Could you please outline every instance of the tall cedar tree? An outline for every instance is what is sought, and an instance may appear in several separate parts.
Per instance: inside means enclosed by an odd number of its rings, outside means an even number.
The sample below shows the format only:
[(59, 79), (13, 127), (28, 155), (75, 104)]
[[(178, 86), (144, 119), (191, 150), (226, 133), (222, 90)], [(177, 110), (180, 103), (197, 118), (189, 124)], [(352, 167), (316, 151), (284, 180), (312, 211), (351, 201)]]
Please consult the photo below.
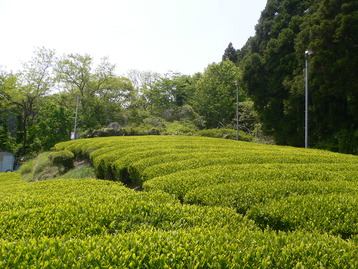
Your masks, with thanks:
[(238, 56), (236, 51), (231, 42), (230, 42), (228, 46), (225, 50), (223, 57), (222, 55), (222, 59), (224, 62), (227, 58), (228, 59), (234, 63), (236, 64), (238, 60)]
[(310, 101), (309, 106), (309, 144), (314, 147), (318, 147), (350, 153), (357, 153), (357, 140), (358, 136), (357, 125), (358, 112), (357, 95), (357, 27), (357, 4), (347, 0), (322, 1), (276, 0), (269, 0), (256, 28), (256, 35), (248, 41), (242, 50), (237, 53), (240, 59), (239, 65), (243, 68), (243, 79), (247, 93), (252, 99), (263, 123), (263, 128), (266, 133), (274, 136), (276, 143), (285, 145), (304, 146), (304, 114), (305, 80), (304, 72), (305, 64), (304, 52), (308, 49), (312, 50), (314, 54), (309, 60), (310, 71), (309, 78)]

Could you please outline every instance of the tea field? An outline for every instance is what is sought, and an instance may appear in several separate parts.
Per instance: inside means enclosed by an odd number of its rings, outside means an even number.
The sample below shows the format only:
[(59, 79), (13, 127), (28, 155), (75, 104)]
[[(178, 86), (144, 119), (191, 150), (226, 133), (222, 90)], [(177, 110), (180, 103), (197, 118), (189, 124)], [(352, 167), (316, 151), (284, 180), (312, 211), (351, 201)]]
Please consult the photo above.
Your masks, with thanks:
[[(139, 137), (117, 137), (84, 139), (60, 143), (55, 146), (56, 151), (69, 150), (79, 159), (91, 162), (99, 179), (56, 179), (32, 182), (21, 181), (17, 173), (0, 173), (0, 268), (358, 268), (358, 157), (318, 150), (276, 146), (201, 137), (171, 136), (143, 136)], [(141, 187), (143, 191), (136, 191), (127, 187)]]

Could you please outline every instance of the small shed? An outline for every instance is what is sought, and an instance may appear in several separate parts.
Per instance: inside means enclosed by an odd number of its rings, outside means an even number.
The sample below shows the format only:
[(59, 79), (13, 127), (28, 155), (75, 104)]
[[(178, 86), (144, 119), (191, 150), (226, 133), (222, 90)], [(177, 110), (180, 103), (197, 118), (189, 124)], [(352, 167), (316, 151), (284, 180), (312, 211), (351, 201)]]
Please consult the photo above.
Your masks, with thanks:
[(0, 172), (9, 172), (14, 170), (14, 167), (15, 155), (9, 151), (3, 150), (1, 151), (0, 152)]

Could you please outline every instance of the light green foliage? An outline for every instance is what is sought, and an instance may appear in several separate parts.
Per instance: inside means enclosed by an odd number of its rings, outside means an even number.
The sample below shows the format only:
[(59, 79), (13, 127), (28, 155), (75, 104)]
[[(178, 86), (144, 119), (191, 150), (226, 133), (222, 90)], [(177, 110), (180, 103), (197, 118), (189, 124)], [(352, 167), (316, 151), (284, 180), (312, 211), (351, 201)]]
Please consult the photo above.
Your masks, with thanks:
[[(324, 164), (319, 163), (315, 164), (277, 163), (265, 163), (261, 164), (255, 163), (246, 164), (233, 164), (205, 166), (200, 168), (181, 171), (164, 176), (158, 176), (144, 183), (144, 187), (148, 189), (160, 189), (170, 193), (175, 194), (178, 198), (182, 200), (188, 191), (195, 191), (196, 188), (205, 187), (211, 188), (214, 185), (230, 183), (241, 183), (257, 181), (263, 181), (262, 184), (275, 184), (275, 181), (296, 181), (298, 185), (300, 181), (330, 181), (329, 185), (334, 181), (355, 181), (357, 178), (358, 169), (357, 165), (347, 164)], [(301, 183), (305, 185), (310, 183)]]
[(352, 194), (344, 193), (337, 194), (315, 195), (305, 195), (288, 197), (275, 201), (270, 201), (265, 204), (259, 204), (248, 211), (248, 216), (261, 226), (264, 227), (269, 226), (277, 230), (292, 230), (296, 229), (315, 230), (324, 231), (347, 238), (358, 234), (358, 215), (357, 210), (358, 206), (357, 191)]
[(358, 182), (340, 181), (329, 182), (329, 184), (325, 181), (318, 181), (314, 180), (310, 181), (284, 180), (249, 180), (245, 181), (243, 178), (241, 182), (231, 183), (225, 183), (214, 185), (211, 184), (204, 187), (193, 188), (186, 193), (184, 199), (185, 203), (207, 205), (213, 206), (222, 205), (236, 208), (238, 212), (245, 214), (248, 209), (257, 205), (258, 207), (267, 202), (272, 202), (269, 200), (276, 200), (280, 202), (283, 199), (290, 196), (313, 195), (343, 194), (350, 195), (358, 195)]
[(96, 173), (129, 184), (143, 184), (144, 192), (137, 192), (125, 187), (122, 183), (95, 179), (60, 179), (29, 183), (19, 180), (17, 173), (0, 174), (0, 261), (3, 268), (48, 267), (98, 268), (108, 267), (139, 268), (354, 268), (358, 266), (357, 230), (358, 156), (340, 154), (317, 150), (283, 147), (204, 137), (166, 136), (144, 136), (140, 137), (116, 137), (87, 139), (65, 142), (56, 145), (56, 151), (69, 150), (79, 157), (92, 161)]
[(179, 202), (167, 194), (161, 192), (145, 193), (138, 193), (126, 188), (122, 184), (91, 179), (63, 179), (61, 180), (52, 180), (21, 184), (19, 188), (3, 189), (6, 196), (1, 199), (2, 216), (0, 220), (1, 232), (1, 238), (12, 240), (23, 238), (52, 237), (56, 236), (75, 237), (85, 237), (91, 235), (113, 234), (136, 230), (145, 225), (160, 229), (168, 230), (198, 226), (210, 226), (218, 211), (222, 211), (221, 226), (227, 225), (234, 219), (239, 222), (244, 221), (241, 216), (228, 209), (215, 209), (186, 206), (181, 206)]
[(53, 79), (50, 73), (50, 68), (52, 65), (55, 53), (53, 50), (48, 50), (44, 48), (38, 48), (35, 52), (34, 57), (28, 62), (23, 64), (24, 69), (19, 76), (20, 85), (8, 96), (8, 99), (13, 106), (17, 108), (15, 109), (22, 112), (15, 114), (20, 122), (19, 127), (17, 141), (21, 140), (22, 146), (21, 151), (21, 155), (24, 156), (28, 147), (39, 142), (31, 137), (31, 128), (35, 128), (34, 123), (37, 121), (33, 118), (41, 107), (41, 101), (42, 97), (48, 94), (52, 86), (53, 88)]
[(182, 123), (178, 121), (173, 121), (175, 122), (167, 122), (166, 125), (166, 134), (182, 134), (189, 135), (197, 132), (197, 128), (194, 124), (190, 123)]
[(5, 173), (0, 175), (0, 268), (61, 268), (65, 267), (78, 268), (112, 267), (127, 268), (267, 268), (277, 267), (290, 268), (310, 267), (341, 267), (354, 268), (358, 265), (357, 248), (353, 241), (345, 241), (337, 237), (311, 232), (299, 231), (290, 233), (262, 231), (249, 221), (229, 208), (205, 207), (182, 205), (170, 195), (160, 192), (134, 192), (119, 183), (92, 179), (61, 179), (29, 183), (19, 180), (16, 173)]
[[(172, 232), (146, 229), (112, 236), (95, 236), (84, 239), (75, 238), (70, 240), (57, 237), (53, 238), (44, 237), (37, 240), (31, 239), (22, 240), (17, 242), (8, 242), (0, 239), (3, 249), (0, 254), (2, 268), (37, 266), (59, 268), (66, 266), (73, 268), (224, 268), (302, 268), (306, 267), (341, 268), (354, 268), (357, 264), (355, 246), (351, 243), (332, 237), (300, 232), (287, 235), (281, 233), (277, 235), (271, 232), (263, 233), (243, 230), (234, 235), (224, 229), (219, 231), (197, 228), (192, 229), (178, 230)], [(14, 259), (5, 259), (10, 257)]]

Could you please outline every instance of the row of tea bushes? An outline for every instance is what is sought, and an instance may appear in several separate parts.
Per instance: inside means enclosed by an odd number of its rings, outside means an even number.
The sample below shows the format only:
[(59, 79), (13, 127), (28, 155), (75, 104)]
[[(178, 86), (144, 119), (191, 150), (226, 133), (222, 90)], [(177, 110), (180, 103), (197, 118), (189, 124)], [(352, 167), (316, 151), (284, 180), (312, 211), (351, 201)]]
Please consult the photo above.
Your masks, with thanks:
[(98, 177), (108, 179), (125, 181), (129, 180), (136, 181), (145, 181), (152, 178), (180, 171), (215, 165), (224, 165), (245, 164), (249, 163), (256, 164), (274, 163), (293, 164), (341, 164), (352, 165), (357, 163), (357, 159), (352, 156), (326, 152), (317, 150), (307, 150), (288, 147), (282, 147), (241, 142), (227, 140), (198, 137), (168, 136), (146, 136), (142, 137), (116, 137), (76, 140), (57, 144), (55, 148), (59, 150), (67, 149), (73, 152), (76, 156), (90, 159), (95, 167)]
[(16, 268), (151, 268), (282, 268), (349, 268), (354, 269), (358, 267), (357, 252), (357, 247), (353, 244), (332, 236), (304, 232), (300, 231), (287, 234), (282, 232), (278, 233), (270, 231), (261, 232), (244, 229), (234, 233), (224, 228), (219, 230), (199, 227), (188, 229), (180, 229), (173, 231), (166, 231), (146, 229), (120, 234), (67, 239), (62, 237), (27, 238), (15, 241), (9, 241), (0, 238), (0, 267), (5, 269)]
[(269, 226), (273, 229), (287, 231), (298, 229), (303, 229), (309, 231), (316, 230), (322, 232), (326, 232), (346, 238), (350, 238), (358, 235), (358, 193), (352, 194), (343, 193), (337, 194), (313, 195), (306, 195), (292, 196), (277, 200), (271, 200), (266, 203), (259, 204), (253, 207), (247, 212), (247, 216), (252, 219), (263, 228)]
[(307, 181), (285, 180), (270, 180), (260, 181), (251, 180), (239, 182), (218, 184), (216, 185), (195, 188), (189, 191), (184, 198), (184, 202), (190, 204), (197, 204), (209, 206), (226, 206), (234, 208), (239, 212), (246, 215), (247, 210), (255, 206), (261, 207), (264, 203), (274, 200), (280, 201), (282, 199), (291, 196), (295, 197), (304, 195), (323, 196), (334, 194), (351, 196), (358, 195), (358, 182), (340, 181), (331, 181), (328, 185), (326, 181)]
[(352, 240), (346, 240), (312, 231), (277, 232), (270, 230), (263, 231), (246, 218), (227, 207), (205, 207), (189, 205), (183, 205), (171, 195), (160, 192), (135, 192), (116, 182), (91, 179), (58, 179), (34, 182), (26, 182), (19, 180), (18, 174), (12, 173), (0, 174), (0, 268), (231, 268), (358, 268), (358, 252), (356, 243)]
[(310, 184), (303, 181), (319, 181), (328, 182), (327, 186), (331, 186), (331, 182), (340, 181), (347, 181), (346, 187), (352, 182), (358, 182), (357, 178), (358, 172), (358, 164), (344, 163), (322, 163), (302, 164), (280, 163), (267, 163), (263, 164), (253, 163), (248, 164), (214, 165), (201, 167), (196, 169), (183, 170), (163, 176), (158, 176), (144, 183), (143, 186), (145, 190), (163, 190), (169, 193), (174, 194), (182, 201), (187, 193), (197, 188), (206, 187), (210, 188), (219, 184), (230, 183), (240, 183), (244, 181), (270, 181), (258, 184), (275, 184), (275, 181), (295, 181), (299, 184)]
[(275, 230), (291, 231), (298, 229), (302, 229), (310, 231), (316, 230), (322, 232), (326, 232), (338, 235), (344, 238), (349, 238), (358, 235), (358, 184), (354, 182), (339, 181), (330, 183), (313, 181), (306, 182), (286, 181), (248, 181), (240, 183), (231, 183), (216, 185), (212, 187), (208, 187), (198, 188), (188, 192), (184, 200), (186, 203), (207, 205), (212, 206), (227, 206), (235, 209), (239, 212), (246, 215), (250, 219), (254, 220), (261, 228), (269, 227)]

